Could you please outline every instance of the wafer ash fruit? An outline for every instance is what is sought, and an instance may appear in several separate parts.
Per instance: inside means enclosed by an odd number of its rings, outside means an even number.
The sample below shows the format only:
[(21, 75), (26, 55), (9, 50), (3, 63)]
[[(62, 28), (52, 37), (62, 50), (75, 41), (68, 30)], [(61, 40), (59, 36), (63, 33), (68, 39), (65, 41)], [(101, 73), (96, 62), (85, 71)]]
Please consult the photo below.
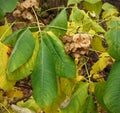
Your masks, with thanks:
[(62, 38), (63, 43), (65, 44), (65, 48), (66, 52), (75, 58), (78, 58), (82, 55), (84, 55), (88, 53), (91, 43), (91, 39), (92, 39), (91, 35), (87, 34), (80, 34), (78, 33), (72, 36), (66, 35)]

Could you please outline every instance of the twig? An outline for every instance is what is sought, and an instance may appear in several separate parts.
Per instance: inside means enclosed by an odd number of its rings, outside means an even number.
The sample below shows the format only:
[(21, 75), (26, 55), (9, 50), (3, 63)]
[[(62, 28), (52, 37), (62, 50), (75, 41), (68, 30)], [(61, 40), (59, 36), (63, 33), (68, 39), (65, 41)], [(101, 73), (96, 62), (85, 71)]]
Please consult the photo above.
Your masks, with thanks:
[(8, 109), (1, 103), (0, 102), (0, 106), (1, 106), (9, 113), (10, 113)]

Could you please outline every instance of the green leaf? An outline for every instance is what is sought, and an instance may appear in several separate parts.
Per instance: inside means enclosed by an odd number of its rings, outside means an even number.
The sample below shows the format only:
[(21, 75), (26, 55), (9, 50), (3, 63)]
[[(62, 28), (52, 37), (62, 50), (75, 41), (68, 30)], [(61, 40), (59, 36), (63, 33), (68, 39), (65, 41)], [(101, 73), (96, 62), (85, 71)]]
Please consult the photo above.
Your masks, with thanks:
[(108, 111), (108, 113), (109, 113), (109, 112), (105, 104), (104, 103), (103, 98), (105, 90), (106, 82), (98, 82), (100, 83), (96, 83), (95, 86), (95, 93), (94, 93), (97, 100), (101, 107)]
[(48, 36), (47, 34), (43, 36), (43, 39), (47, 46), (51, 52), (51, 53), (53, 56), (55, 62), (55, 66), (57, 75), (69, 78), (75, 77), (76, 73), (76, 67), (74, 62), (65, 52), (64, 47), (60, 40), (51, 32), (48, 32)]
[(105, 31), (100, 25), (91, 19), (90, 20), (90, 16), (89, 18), (85, 13), (84, 22), (83, 30), (87, 32), (91, 30), (90, 29), (94, 30), (95, 32), (99, 32), (104, 33)]
[(113, 18), (107, 23), (107, 27), (111, 29), (118, 28), (116, 27), (120, 26), (120, 18), (115, 17), (111, 17)]
[(33, 33), (34, 38), (35, 42), (35, 47), (32, 55), (30, 59), (29, 57), (29, 60), (23, 65), (18, 68), (14, 71), (10, 73), (7, 73), (7, 78), (10, 80), (18, 80), (16, 81), (23, 79), (31, 74), (33, 70), (36, 59), (38, 52), (39, 48), (39, 44), (38, 33), (34, 32), (36, 33)]
[(109, 75), (108, 78), (105, 89), (104, 100), (105, 104), (109, 110), (110, 111), (113, 113), (120, 113), (120, 67), (119, 69), (120, 65), (120, 62), (119, 61), (114, 63)]
[(76, 23), (80, 25), (81, 23), (82, 25), (82, 20), (84, 17), (84, 12), (81, 10), (77, 8), (73, 8), (70, 16), (70, 20), (71, 20)]
[(33, 92), (33, 96), (38, 105), (42, 108), (44, 108), (44, 107), (49, 105), (53, 102), (57, 95), (57, 83), (55, 70), (54, 61), (52, 56), (49, 50), (43, 40), (41, 40), (41, 45), (39, 49), (39, 52), (37, 57), (36, 62), (32, 76), (31, 80), (32, 82)]
[(17, 0), (0, 0), (0, 8), (3, 9), (4, 12), (7, 13), (5, 12), (10, 12), (14, 10), (17, 4)]
[(2, 9), (0, 7), (0, 19), (2, 19), (3, 18), (5, 13), (4, 13)]
[(0, 12), (1, 18), (0, 19), (4, 16), (6, 12), (12, 12), (15, 8), (17, 4), (17, 0), (0, 0), (0, 7), (1, 11)]
[(8, 63), (8, 73), (12, 72), (14, 71), (28, 61), (31, 56), (32, 56), (35, 45), (35, 41), (33, 36), (31, 32), (27, 29), (28, 30), (26, 30), (22, 33), (17, 41), (15, 46), (10, 56)]
[(94, 15), (96, 16), (97, 15), (99, 18), (99, 15), (102, 9), (102, 2), (99, 0), (100, 1), (95, 0), (96, 2), (97, 3), (86, 2), (86, 1), (82, 3), (85, 8), (86, 9), (91, 12), (96, 14)]
[(10, 35), (5, 38), (2, 42), (7, 45), (9, 45), (13, 47), (15, 46), (16, 42), (20, 36), (23, 31), (24, 33), (24, 30), (22, 29), (20, 29), (14, 32)]
[(65, 9), (61, 11), (59, 15), (57, 15), (57, 17), (46, 27), (45, 31), (51, 31), (57, 36), (62, 36), (60, 37), (64, 36), (67, 30), (67, 13)]
[(109, 53), (114, 59), (119, 60), (120, 60), (120, 37), (119, 39), (120, 33), (120, 28), (118, 27), (114, 29), (110, 29), (107, 33), (106, 31), (105, 37), (107, 41), (108, 45), (108, 51)]
[(76, 4), (81, 2), (83, 0), (68, 0), (68, 1), (67, 5)]
[(117, 8), (113, 5), (107, 2), (105, 2), (102, 7), (103, 10), (115, 9)]
[(97, 110), (95, 105), (94, 102), (93, 97), (91, 92), (90, 94), (87, 98), (85, 103), (82, 108), (82, 112), (78, 112), (81, 113), (97, 113)]
[(83, 10), (81, 10), (77, 8), (73, 8), (72, 12), (70, 16), (70, 18), (74, 23), (75, 21), (76, 25), (81, 26), (83, 27), (83, 31), (89, 32), (90, 29), (92, 29), (97, 32), (103, 32), (104, 34), (105, 31), (101, 26), (89, 17), (87, 13)]
[(72, 96), (69, 104), (68, 105), (68, 106), (63, 107), (65, 108), (61, 108), (61, 112), (59, 113), (80, 113), (78, 112), (82, 111), (82, 107), (84, 104), (88, 95), (88, 85), (90, 84), (81, 82), (79, 83), (78, 83), (74, 92)]
[(101, 1), (102, 0), (84, 0), (84, 1), (89, 3), (94, 4)]

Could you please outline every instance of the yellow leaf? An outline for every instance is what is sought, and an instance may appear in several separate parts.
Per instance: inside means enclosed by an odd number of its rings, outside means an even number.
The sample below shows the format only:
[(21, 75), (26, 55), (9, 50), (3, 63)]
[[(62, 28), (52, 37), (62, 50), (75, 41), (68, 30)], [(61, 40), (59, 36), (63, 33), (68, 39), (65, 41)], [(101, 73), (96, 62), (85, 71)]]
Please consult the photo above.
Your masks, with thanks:
[(8, 60), (9, 54), (11, 50), (11, 49), (6, 46), (0, 42), (0, 89), (8, 90), (8, 89), (12, 88), (15, 83), (15, 81), (8, 81), (6, 77), (6, 72)]
[[(81, 27), (79, 28), (79, 25), (76, 24), (75, 22), (68, 22), (68, 30), (67, 30), (67, 34), (71, 35), (71, 36), (74, 35), (76, 32), (81, 31)], [(79, 28), (79, 29), (78, 28)]]
[(75, 81), (76, 83), (75, 79), (70, 79), (62, 78), (61, 76), (60, 80), (60, 84), (61, 92), (65, 94), (67, 96), (71, 95), (72, 91), (74, 87)]
[(61, 77), (58, 81), (59, 82), (58, 87), (59, 92), (58, 90), (59, 93), (58, 96), (54, 102), (49, 106), (48, 105), (45, 109), (45, 113), (57, 113), (61, 105), (67, 97), (71, 96), (73, 89), (74, 89), (75, 81), (74, 79), (70, 79), (64, 78)]
[(107, 52), (104, 52), (106, 53), (102, 53), (99, 57), (99, 59), (92, 67), (92, 69), (90, 73), (91, 74), (97, 73), (103, 70), (108, 64), (111, 58)]
[(38, 113), (37, 111), (40, 110), (40, 106), (39, 108), (38, 103), (37, 105), (33, 97), (31, 96), (28, 100), (24, 102), (25, 101), (21, 101), (16, 104), (19, 106), (24, 107), (32, 110), (37, 112)]
[(96, 35), (93, 39), (92, 37), (92, 42), (91, 43), (92, 49), (93, 49), (100, 52), (105, 52), (106, 51), (104, 47), (103, 46), (102, 42), (102, 38), (101, 38), (97, 36)]
[(94, 93), (95, 85), (95, 83), (91, 82), (89, 85), (89, 91), (93, 93)]
[(104, 78), (100, 77), (100, 75), (96, 73), (94, 75), (93, 73), (93, 78), (100, 82), (104, 81)]
[(14, 88), (14, 89), (8, 91), (7, 94), (7, 95), (11, 100), (15, 98), (22, 98), (23, 96), (23, 95), (22, 91), (19, 90)]
[(64, 94), (61, 93), (61, 95), (59, 95), (53, 103), (49, 106), (45, 107), (44, 111), (46, 112), (44, 113), (58, 113), (59, 108), (61, 104), (65, 99), (66, 98)]
[(91, 28), (90, 31), (88, 33), (93, 36), (97, 33), (93, 30)]
[(81, 75), (77, 75), (76, 78), (77, 83), (79, 81), (86, 80), (86, 78), (85, 77)]
[(6, 36), (10, 35), (12, 32), (12, 28), (9, 23), (8, 24), (6, 20), (5, 23), (5, 25), (1, 26), (0, 27), (0, 40), (4, 40)]

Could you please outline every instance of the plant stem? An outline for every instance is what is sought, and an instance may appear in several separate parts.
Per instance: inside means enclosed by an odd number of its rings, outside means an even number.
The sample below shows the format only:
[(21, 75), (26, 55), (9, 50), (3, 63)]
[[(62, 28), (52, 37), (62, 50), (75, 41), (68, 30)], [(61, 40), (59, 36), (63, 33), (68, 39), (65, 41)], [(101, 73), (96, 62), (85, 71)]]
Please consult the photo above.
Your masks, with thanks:
[[(6, 30), (2, 35), (0, 39), (1, 42), (3, 40), (5, 35), (15, 23), (14, 21)], [(6, 22), (5, 23), (6, 25)]]
[(33, 7), (32, 8), (32, 9), (34, 13), (37, 23), (39, 31), (40, 35), (41, 34), (41, 30), (40, 25), (37, 14), (36, 13)]
[(90, 73), (89, 75), (88, 69), (86, 64), (85, 62), (85, 67), (86, 73), (88, 77), (88, 81), (91, 82), (90, 79)]
[(10, 113), (8, 109), (1, 103), (0, 102), (0, 106), (1, 106), (9, 113)]

